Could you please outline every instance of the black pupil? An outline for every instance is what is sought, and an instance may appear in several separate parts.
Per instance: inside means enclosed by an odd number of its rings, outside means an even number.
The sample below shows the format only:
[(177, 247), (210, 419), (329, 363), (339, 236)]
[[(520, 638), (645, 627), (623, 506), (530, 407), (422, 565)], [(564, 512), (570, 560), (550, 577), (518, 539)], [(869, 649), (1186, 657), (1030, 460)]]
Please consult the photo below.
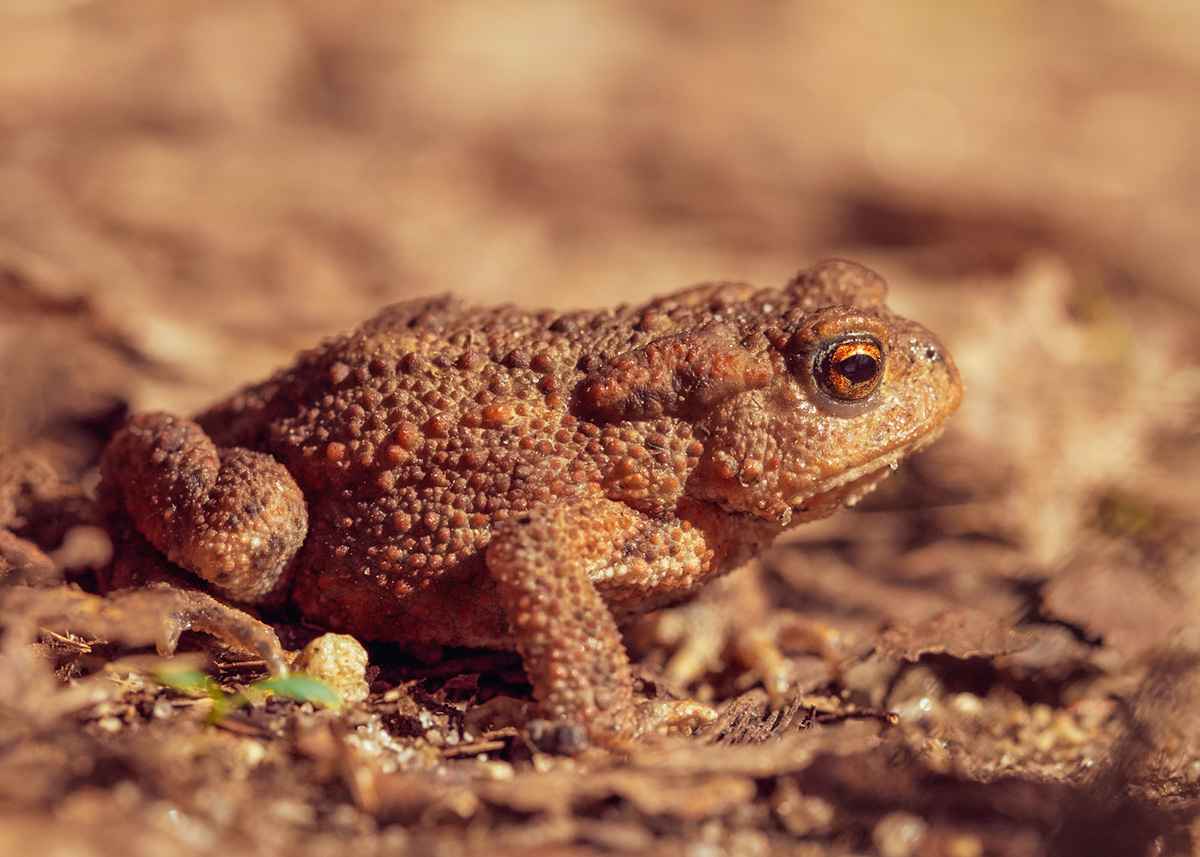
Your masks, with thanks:
[(875, 377), (878, 367), (877, 361), (869, 355), (860, 353), (846, 358), (837, 364), (838, 371), (852, 383), (861, 383), (869, 381)]

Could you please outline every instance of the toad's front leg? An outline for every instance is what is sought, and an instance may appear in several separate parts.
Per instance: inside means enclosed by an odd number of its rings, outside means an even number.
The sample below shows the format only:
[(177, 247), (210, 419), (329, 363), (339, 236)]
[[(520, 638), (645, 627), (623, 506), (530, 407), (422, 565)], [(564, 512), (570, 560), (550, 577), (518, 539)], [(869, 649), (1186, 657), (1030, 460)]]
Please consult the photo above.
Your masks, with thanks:
[(574, 753), (591, 744), (612, 748), (622, 746), (652, 725), (693, 726), (712, 718), (712, 711), (694, 702), (660, 704), (653, 712), (635, 704), (631, 668), (610, 603), (661, 603), (687, 594), (698, 582), (694, 575), (679, 573), (680, 554), (704, 558), (696, 564), (711, 567), (713, 558), (702, 531), (681, 520), (668, 524), (603, 497), (570, 499), (509, 519), (493, 537), (486, 555), (535, 696), (553, 731), (542, 744), (558, 752)]

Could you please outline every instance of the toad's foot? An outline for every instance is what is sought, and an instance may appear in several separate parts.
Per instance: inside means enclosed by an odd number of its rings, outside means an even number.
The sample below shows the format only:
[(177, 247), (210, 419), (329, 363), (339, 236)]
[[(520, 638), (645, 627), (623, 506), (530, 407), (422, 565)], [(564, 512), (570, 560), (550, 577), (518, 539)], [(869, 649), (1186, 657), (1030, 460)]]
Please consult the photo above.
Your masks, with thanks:
[(281, 676), (288, 673), (288, 661), (277, 636), (272, 628), (242, 611), (218, 601), (205, 593), (180, 589), (166, 584), (156, 584), (145, 589), (117, 591), (107, 596), (99, 596), (65, 586), (49, 588), (14, 587), (4, 591), (2, 599), (4, 613), (9, 624), (18, 618), (31, 632), (37, 628), (84, 631), (102, 639), (117, 640), (136, 646), (151, 644), (164, 656), (172, 655), (184, 630), (206, 632), (229, 645), (259, 655), (272, 675)]

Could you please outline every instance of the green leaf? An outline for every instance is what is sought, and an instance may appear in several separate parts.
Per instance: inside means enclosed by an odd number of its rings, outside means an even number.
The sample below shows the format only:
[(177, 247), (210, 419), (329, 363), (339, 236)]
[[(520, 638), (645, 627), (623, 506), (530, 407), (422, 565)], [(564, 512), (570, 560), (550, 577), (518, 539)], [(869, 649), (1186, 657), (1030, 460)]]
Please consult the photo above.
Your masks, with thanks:
[(200, 671), (188, 669), (174, 669), (168, 666), (158, 670), (154, 674), (154, 678), (162, 685), (169, 688), (194, 695), (206, 695), (216, 700), (222, 698), (224, 694), (220, 687), (208, 676)]
[(339, 693), (322, 680), (302, 674), (294, 674), (286, 677), (266, 679), (255, 683), (252, 688), (301, 702), (310, 702), (319, 707), (339, 709), (344, 705)]

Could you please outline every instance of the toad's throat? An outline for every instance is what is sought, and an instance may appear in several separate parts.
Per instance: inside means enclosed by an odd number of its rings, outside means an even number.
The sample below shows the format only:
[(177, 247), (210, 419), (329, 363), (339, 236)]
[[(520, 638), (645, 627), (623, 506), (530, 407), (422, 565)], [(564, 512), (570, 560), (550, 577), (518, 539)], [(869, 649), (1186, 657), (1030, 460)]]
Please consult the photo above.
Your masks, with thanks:
[(791, 527), (801, 523), (826, 517), (838, 508), (853, 506), (877, 487), (879, 483), (898, 467), (900, 460), (932, 443), (942, 432), (942, 427), (938, 426), (908, 443), (901, 444), (856, 467), (849, 468), (814, 485), (812, 489), (795, 498), (779, 520), (783, 527)]

